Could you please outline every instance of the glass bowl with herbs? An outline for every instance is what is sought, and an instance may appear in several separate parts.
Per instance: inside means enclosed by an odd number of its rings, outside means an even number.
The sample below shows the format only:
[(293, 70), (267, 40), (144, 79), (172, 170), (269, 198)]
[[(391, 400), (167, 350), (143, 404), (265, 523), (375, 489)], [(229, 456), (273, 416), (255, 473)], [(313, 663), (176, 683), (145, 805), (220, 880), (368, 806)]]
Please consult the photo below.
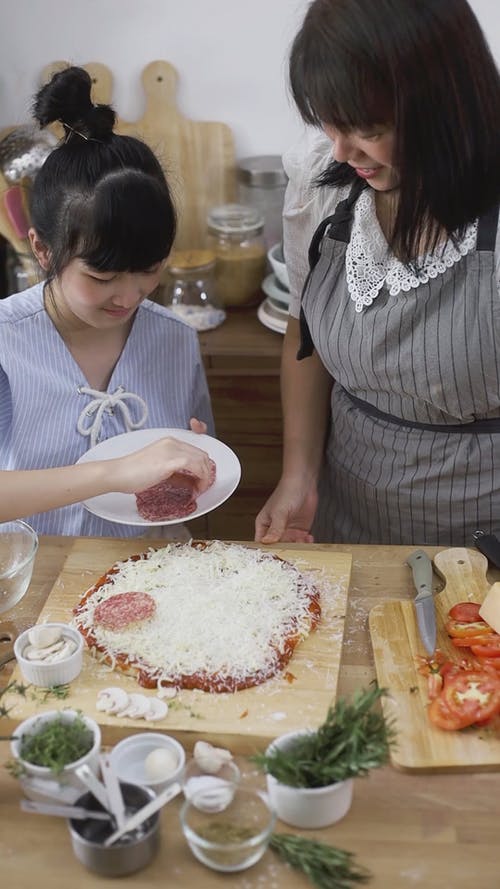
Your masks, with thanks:
[(215, 870), (225, 872), (236, 872), (247, 868), (258, 862), (264, 854), (271, 839), (276, 817), (274, 811), (269, 807), (265, 795), (257, 790), (239, 786), (234, 789), (229, 802), (216, 808), (206, 805), (206, 791), (200, 790), (184, 802), (180, 814), (182, 829), (186, 840), (194, 856), (202, 863)]
[(13, 758), (8, 765), (12, 774), (19, 779), (26, 796), (36, 800), (52, 799), (55, 794), (60, 801), (71, 803), (82, 793), (82, 785), (75, 773), (79, 766), (86, 765), (97, 775), (101, 742), (101, 732), (97, 723), (79, 711), (67, 709), (49, 711), (29, 718), (19, 724), (11, 739), (11, 753)]

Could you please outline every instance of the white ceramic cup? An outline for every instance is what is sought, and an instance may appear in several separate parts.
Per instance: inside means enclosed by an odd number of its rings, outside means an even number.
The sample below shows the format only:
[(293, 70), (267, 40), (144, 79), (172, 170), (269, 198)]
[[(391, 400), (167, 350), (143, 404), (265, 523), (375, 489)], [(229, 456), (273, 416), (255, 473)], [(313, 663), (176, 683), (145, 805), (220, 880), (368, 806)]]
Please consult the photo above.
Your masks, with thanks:
[[(352, 803), (353, 787), (353, 778), (322, 787), (314, 788), (294, 787), (281, 783), (271, 775), (267, 774), (267, 788), (270, 803), (280, 820), (292, 826), (305, 829), (316, 829), (325, 827), (338, 821), (346, 815)], [(284, 750), (290, 749), (299, 738), (311, 733), (306, 730), (287, 733), (274, 740), (265, 751), (268, 756), (277, 748)]]

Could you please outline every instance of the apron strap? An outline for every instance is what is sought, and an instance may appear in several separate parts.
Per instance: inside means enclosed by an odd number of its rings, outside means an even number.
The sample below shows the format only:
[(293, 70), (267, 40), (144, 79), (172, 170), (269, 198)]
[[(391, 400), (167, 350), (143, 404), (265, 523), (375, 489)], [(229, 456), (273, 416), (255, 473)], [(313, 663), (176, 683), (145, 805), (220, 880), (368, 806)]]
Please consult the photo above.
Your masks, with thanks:
[(320, 246), (328, 228), (328, 238), (346, 243), (349, 243), (352, 224), (353, 207), (361, 192), (366, 186), (364, 181), (358, 178), (353, 184), (347, 198), (340, 202), (336, 208), (335, 213), (323, 219), (313, 234), (308, 251), (309, 271), (302, 290), (299, 320), (300, 328), (300, 344), (296, 359), (300, 360), (311, 356), (314, 350), (314, 346), (308, 325), (302, 305), (302, 300), (308, 286), (313, 271), (320, 257)]
[(476, 246), (476, 251), (485, 251), (494, 252), (495, 248), (498, 223), (499, 209), (499, 205), (497, 204), (479, 218), (478, 224)]

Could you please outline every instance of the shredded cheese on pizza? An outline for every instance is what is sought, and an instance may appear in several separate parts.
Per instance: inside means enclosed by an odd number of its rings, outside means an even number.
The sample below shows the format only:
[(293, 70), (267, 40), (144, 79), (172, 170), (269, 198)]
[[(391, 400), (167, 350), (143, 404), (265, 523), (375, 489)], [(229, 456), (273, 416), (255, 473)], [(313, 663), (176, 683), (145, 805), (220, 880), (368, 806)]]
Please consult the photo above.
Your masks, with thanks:
[[(105, 654), (108, 662), (131, 673), (130, 666), (136, 670), (140, 683), (151, 687), (159, 682), (214, 691), (228, 691), (256, 684), (279, 672), (290, 658), (296, 644), (308, 634), (318, 621), (320, 612), (318, 591), (293, 565), (265, 551), (216, 541), (208, 544), (174, 544), (116, 564), (107, 575), (105, 581), (88, 591), (75, 611), (77, 625), (92, 647)], [(151, 595), (157, 604), (151, 617), (115, 631), (102, 626), (93, 618), (96, 606), (111, 597), (129, 591), (140, 591)]]

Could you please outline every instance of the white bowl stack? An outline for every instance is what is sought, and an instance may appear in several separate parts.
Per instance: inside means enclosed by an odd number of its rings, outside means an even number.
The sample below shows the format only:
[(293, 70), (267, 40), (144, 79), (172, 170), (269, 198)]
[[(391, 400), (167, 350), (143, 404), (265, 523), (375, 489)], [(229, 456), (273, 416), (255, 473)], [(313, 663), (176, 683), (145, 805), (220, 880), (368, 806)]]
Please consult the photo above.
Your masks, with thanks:
[(258, 312), (259, 320), (267, 327), (273, 330), (284, 334), (287, 326), (290, 295), (288, 274), (284, 259), (282, 243), (277, 243), (270, 248), (267, 255), (272, 271), (264, 280), (261, 286), (266, 298), (259, 307)]

